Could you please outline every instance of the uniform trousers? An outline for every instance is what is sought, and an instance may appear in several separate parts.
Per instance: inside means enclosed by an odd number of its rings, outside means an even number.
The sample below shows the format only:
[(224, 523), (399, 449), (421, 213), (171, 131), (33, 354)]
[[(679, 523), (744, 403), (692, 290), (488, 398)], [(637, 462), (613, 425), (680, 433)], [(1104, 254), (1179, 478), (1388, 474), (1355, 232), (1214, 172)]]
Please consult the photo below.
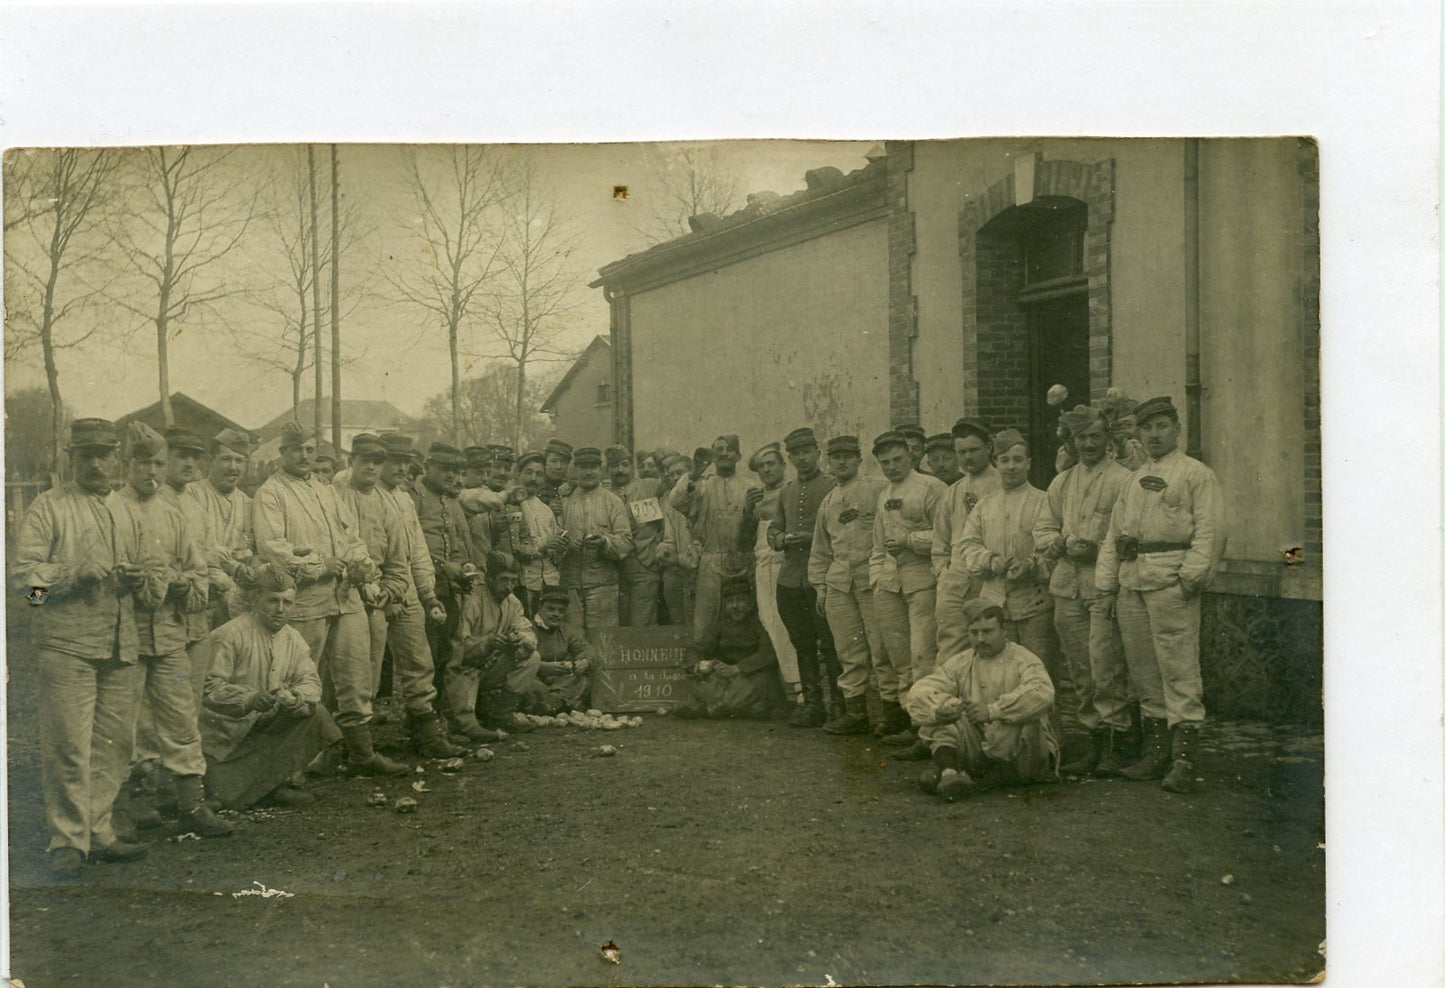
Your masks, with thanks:
[(1089, 599), (1054, 596), (1054, 622), (1064, 659), (1064, 665), (1077, 701), (1077, 717), (1082, 727), (1091, 731), (1102, 725), (1120, 730), (1128, 730), (1132, 722), (1129, 704), (1129, 678), (1119, 631), (1113, 616), (1113, 597), (1102, 595)]
[(1199, 660), (1200, 595), (1185, 599), (1179, 584), (1159, 589), (1142, 591), (1119, 590), (1116, 612), (1131, 683), (1138, 696), (1143, 717), (1167, 719), (1170, 728), (1180, 723), (1199, 723), (1204, 720), (1203, 689)]
[(759, 618), (773, 646), (786, 693), (791, 696), (796, 695), (801, 679), (798, 654), (787, 625), (782, 615), (777, 595), (777, 579), (782, 563), (782, 554), (764, 550), (757, 554), (754, 569), (755, 600)]
[(897, 682), (890, 685), (880, 679), (880, 697), (886, 703), (899, 703), (912, 684), (933, 671), (937, 654), (936, 614), (936, 593), (934, 586), (909, 592), (895, 591), (875, 588), (875, 613), (886, 656)]
[(599, 630), (619, 627), (619, 590), (616, 583), (590, 587), (567, 587), (569, 602), (566, 617), (567, 622), (582, 630), (584, 634), (590, 635)]
[(693, 596), (696, 574), (690, 570), (683, 570), (672, 567), (664, 567), (661, 576), (661, 588), (670, 623), (674, 625), (691, 625), (693, 612)]
[(322, 686), (324, 706), (334, 713), (335, 723), (343, 729), (369, 724), (372, 716), (372, 703), (377, 673), (373, 671), (368, 617), (363, 609), (352, 612), (290, 623), (305, 639), (317, 667)]
[(662, 577), (658, 568), (645, 565), (633, 555), (628, 555), (622, 565), (622, 591), (620, 595), (621, 625), (627, 627), (647, 627), (656, 625), (658, 601), (660, 596)]
[[(414, 599), (407, 601), (397, 613), (385, 622), (386, 626), (382, 638), (383, 646), (389, 646), (392, 662), (393, 696), (400, 699), (407, 714), (430, 716), (438, 695), (434, 680), (434, 661), (428, 644), (427, 629), (428, 623), (423, 606)], [(380, 663), (375, 668), (376, 675), (375, 684), (379, 689)]]
[(936, 622), (938, 655), (948, 658), (971, 647), (962, 607), (965, 602), (979, 595), (981, 587), (967, 572), (957, 570), (951, 567), (940, 574), (937, 581), (935, 614)]
[(946, 746), (959, 752), (962, 769), (971, 774), (983, 774), (997, 765), (1001, 767), (1008, 783), (1027, 783), (1043, 780), (1049, 773), (1050, 761), (1057, 756), (1058, 747), (1046, 716), (1017, 724), (994, 721), (984, 724), (982, 728), (961, 717), (952, 724), (928, 725), (919, 728), (919, 738), (933, 750)]
[(140, 655), (137, 665), (142, 670), (132, 711), (132, 727), (135, 739), (131, 750), (135, 762), (155, 762), (175, 776), (198, 776), (206, 773), (198, 722), (198, 708), (192, 686), (192, 662), (185, 649), (179, 648), (168, 655)]
[(874, 592), (865, 585), (853, 590), (827, 589), (825, 603), (827, 623), (832, 632), (840, 665), (838, 681), (844, 699), (865, 696), (870, 685), (881, 695), (886, 691), (896, 697), (898, 693), (897, 676), (886, 657), (875, 614)]
[(776, 592), (776, 608), (796, 656), (797, 672), (805, 699), (821, 688), (828, 696), (837, 697), (839, 693), (840, 662), (828, 621), (817, 609), (817, 592), (811, 586), (801, 587), (778, 586)]
[(44, 647), (38, 651), (39, 742), (47, 824), (50, 835), (48, 850), (69, 847), (85, 853), (115, 842), (111, 809), (129, 770), (134, 736), (135, 702), (146, 672), (136, 663), (84, 659)]

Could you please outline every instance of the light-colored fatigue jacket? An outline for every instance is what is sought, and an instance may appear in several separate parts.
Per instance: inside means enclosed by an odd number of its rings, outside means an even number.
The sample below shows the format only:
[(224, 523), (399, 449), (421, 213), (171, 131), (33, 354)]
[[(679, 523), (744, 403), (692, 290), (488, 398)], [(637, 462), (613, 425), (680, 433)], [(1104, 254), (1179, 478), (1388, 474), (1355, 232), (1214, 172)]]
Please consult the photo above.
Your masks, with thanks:
[(581, 547), (565, 553), (558, 564), (563, 587), (580, 588), (613, 585), (619, 580), (619, 565), (632, 550), (632, 526), (627, 510), (620, 498), (600, 486), (590, 491), (574, 488), (562, 501), (561, 526), (576, 539), (595, 534), (603, 537), (603, 543), (599, 548)]
[[(974, 579), (981, 581), (980, 598), (1001, 604), (1008, 620), (1021, 621), (1053, 607), (1048, 590), (1051, 569), (1050, 561), (1036, 549), (1032, 534), (1037, 520), (1047, 509), (1047, 495), (1026, 482), (1011, 491), (997, 491), (982, 498), (970, 513), (961, 540), (965, 563)], [(1008, 559), (1022, 559), (1031, 566), (1021, 579), (1009, 580), (1004, 576), (984, 576), (994, 553)]]
[[(937, 477), (912, 471), (899, 483), (886, 482), (877, 500), (870, 560), (870, 583), (876, 589), (907, 593), (923, 590), (936, 585), (931, 562), (935, 515), (947, 489)], [(901, 540), (906, 546), (896, 557), (887, 551), (885, 540), (890, 537)]]
[[(194, 540), (186, 520), (175, 506), (175, 502), (159, 493), (145, 499), (140, 498), (133, 487), (128, 485), (118, 493), (122, 503), (135, 519), (140, 531), (139, 562), (159, 571), (148, 576), (146, 586), (136, 593), (135, 613), (139, 654), (145, 656), (172, 655), (189, 645), (188, 619), (191, 614), (206, 612), (210, 584), (207, 565), (200, 544)], [(171, 579), (184, 581), (188, 587), (183, 598), (174, 600), (168, 592)]]
[[(1094, 579), (1099, 590), (1109, 593), (1121, 588), (1133, 591), (1159, 590), (1177, 583), (1188, 592), (1197, 593), (1208, 587), (1224, 554), (1227, 538), (1221, 491), (1211, 468), (1175, 449), (1160, 459), (1147, 462), (1130, 475), (1114, 505), (1108, 532), (1100, 551)], [(1120, 535), (1134, 536), (1142, 542), (1189, 543), (1189, 549), (1139, 555), (1133, 562), (1120, 562), (1114, 540)]]
[[(290, 618), (297, 622), (361, 611), (360, 599), (346, 572), (339, 577), (323, 576), (327, 558), (336, 558), (349, 564), (371, 565), (367, 549), (357, 534), (359, 525), (350, 509), (338, 500), (335, 488), (312, 478), (300, 479), (279, 469), (260, 486), (253, 501), (253, 524), (259, 557), (284, 568), (297, 580), (297, 602)], [(310, 550), (303, 555), (296, 555), (297, 548)]]
[(1003, 488), (996, 468), (990, 465), (976, 477), (966, 472), (948, 488), (935, 516), (932, 561), (934, 573), (940, 575), (946, 570), (957, 568), (957, 576), (968, 572), (961, 548), (963, 529), (969, 515), (980, 499)]
[(549, 505), (536, 496), (531, 496), (520, 504), (521, 515), (516, 555), (521, 568), (520, 581), (529, 591), (539, 591), (547, 586), (560, 586), (560, 573), (550, 553), (542, 551), (541, 547), (557, 535), (561, 529), (556, 515)]
[(262, 714), (244, 709), (255, 694), (285, 688), (293, 690), (301, 698), (314, 705), (320, 703), (322, 692), (319, 677), (305, 640), (298, 631), (287, 624), (274, 635), (251, 613), (246, 613), (220, 626), (211, 634), (212, 660), (204, 683), (203, 709), (199, 718), (204, 752), (211, 759), (224, 760), (242, 742)]
[[(873, 529), (880, 494), (886, 483), (881, 479), (856, 476), (849, 482), (835, 486), (827, 493), (818, 509), (808, 566), (808, 581), (817, 591), (838, 590), (846, 593), (867, 591), (870, 586), (870, 562), (873, 546)], [(857, 510), (857, 516), (846, 524), (839, 517), (850, 509)]]
[(136, 661), (138, 644), (132, 592), (120, 590), (113, 575), (96, 583), (76, 584), (75, 573), (86, 564), (97, 564), (110, 573), (120, 563), (139, 563), (140, 528), (115, 491), (102, 495), (90, 494), (71, 481), (39, 494), (20, 522), (10, 563), (10, 588), (21, 597), (43, 591), (43, 603), (30, 614), (32, 643), (37, 647), (91, 660)]
[(1044, 665), (1034, 653), (1014, 642), (1007, 642), (997, 657), (980, 658), (973, 649), (966, 649), (940, 662), (933, 672), (916, 682), (907, 695), (905, 706), (915, 724), (926, 726), (938, 724), (938, 707), (948, 698), (960, 698), (984, 706), (991, 720), (1007, 725), (1017, 725), (1043, 717), (1054, 705), (1054, 688)]
[(357, 533), (366, 548), (369, 557), (379, 573), (378, 585), (390, 601), (405, 601), (408, 593), (410, 564), (409, 547), (400, 518), (396, 514), (394, 506), (379, 484), (370, 491), (363, 494), (349, 484), (336, 488), (337, 501), (350, 510), (358, 524)]
[(746, 480), (738, 473), (723, 478), (715, 473), (702, 477), (695, 484), (689, 475), (681, 477), (669, 496), (672, 506), (688, 519), (692, 535), (703, 553), (720, 554), (752, 551), (757, 531), (742, 532), (748, 489), (760, 486)]
[[(206, 566), (208, 585), (226, 586), (229, 579), (217, 560), (206, 554), (205, 548), (212, 538), (208, 516), (203, 503), (195, 490), (200, 484), (209, 483), (204, 480), (188, 484), (179, 491), (168, 483), (163, 483), (155, 496), (169, 502), (183, 517), (188, 535), (200, 551)], [(209, 614), (203, 609), (198, 612), (187, 611), (183, 616), (188, 644), (196, 642), (206, 637), (210, 631)]]
[(1078, 462), (1055, 477), (1047, 491), (1046, 510), (1040, 513), (1032, 534), (1038, 551), (1056, 558), (1048, 590), (1055, 596), (1070, 599), (1090, 599), (1098, 596), (1094, 578), (1095, 560), (1075, 560), (1064, 549), (1068, 538), (1086, 539), (1102, 547), (1115, 503), (1131, 472), (1114, 460), (1106, 457), (1091, 469)]
[(225, 592), (231, 588), (238, 567), (248, 553), (255, 553), (251, 500), (239, 487), (232, 490), (230, 494), (221, 494), (208, 479), (189, 484), (184, 494), (200, 504), (205, 520), (202, 549), (210, 568), (218, 568), (228, 579), (211, 584), (215, 588)]
[(381, 492), (392, 515), (396, 519), (404, 539), (408, 573), (408, 595), (405, 599), (407, 603), (416, 601), (427, 607), (438, 604), (435, 587), (435, 571), (417, 515), (415, 502), (407, 490), (399, 486), (389, 489), (379, 483), (377, 489)]
[(515, 595), (510, 594), (499, 602), (484, 588), (475, 588), (464, 598), (453, 641), (453, 655), (465, 656), (468, 644), (496, 632), (514, 632), (528, 651), (535, 652), (538, 646), (534, 625), (526, 616), (522, 605)]

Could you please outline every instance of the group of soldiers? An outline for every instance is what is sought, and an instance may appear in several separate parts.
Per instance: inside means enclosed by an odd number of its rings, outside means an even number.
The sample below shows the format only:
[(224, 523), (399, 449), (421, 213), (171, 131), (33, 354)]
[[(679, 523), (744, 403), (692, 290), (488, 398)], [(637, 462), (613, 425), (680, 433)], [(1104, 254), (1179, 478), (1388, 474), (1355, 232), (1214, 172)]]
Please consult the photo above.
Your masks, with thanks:
[(354, 436), (344, 471), (318, 461), (316, 438), (296, 422), (282, 429), (279, 467), (248, 497), (239, 487), (253, 449), (251, 436), (228, 428), (210, 440), (187, 431), (83, 419), (71, 423), (70, 480), (39, 496), (19, 526), (11, 589), (27, 598), (38, 657), (42, 764), (52, 872), (68, 878), (89, 859), (126, 862), (146, 853), (135, 831), (174, 811), (182, 827), (208, 837), (231, 832), (215, 809), (305, 803), (304, 773), (403, 774), (411, 769), (373, 747), (384, 669), (415, 755), (443, 759), (531, 726), (523, 715), (586, 707), (596, 631), (667, 622), (691, 627), (690, 698), (675, 711), (687, 717), (787, 716), (794, 727), (879, 736), (897, 758), (930, 761), (919, 783), (947, 800), (983, 785), (1034, 781), (1059, 770), (1057, 687), (1069, 685), (1069, 716), (1089, 731), (1088, 747), (1064, 774), (1117, 774), (1187, 791), (1203, 704), (1198, 658), (1199, 599), (1224, 553), (1223, 513), (1213, 472), (1178, 450), (1179, 417), (1168, 397), (1134, 404), (1113, 394), (1099, 409), (1080, 405), (1061, 417), (1056, 477), (1045, 492), (1028, 483), (1032, 452), (1022, 434), (965, 417), (940, 436), (906, 424), (879, 435), (869, 449), (883, 477), (864, 475), (860, 440), (799, 428), (752, 454), (743, 478), (739, 438), (728, 434), (690, 454), (572, 447), (556, 438), (539, 451), (432, 443), (423, 454), (404, 434)]

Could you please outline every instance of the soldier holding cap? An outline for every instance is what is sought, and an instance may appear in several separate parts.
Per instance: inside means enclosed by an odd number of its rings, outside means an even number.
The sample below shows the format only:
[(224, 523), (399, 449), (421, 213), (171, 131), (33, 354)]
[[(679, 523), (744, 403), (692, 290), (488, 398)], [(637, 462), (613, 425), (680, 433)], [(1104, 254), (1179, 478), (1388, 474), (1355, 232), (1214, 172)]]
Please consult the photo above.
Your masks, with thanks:
[(841, 670), (832, 634), (819, 602), (818, 593), (807, 580), (810, 554), (820, 507), (837, 482), (819, 468), (820, 450), (812, 428), (800, 427), (789, 433), (783, 441), (796, 476), (784, 484), (770, 520), (767, 535), (770, 547), (783, 553), (783, 562), (777, 578), (776, 605), (796, 654), (804, 701), (789, 722), (795, 727), (819, 727), (844, 717), (844, 703), (838, 682)]
[(464, 750), (450, 743), (437, 714), (436, 664), (428, 641), (428, 626), (443, 627), (448, 615), (436, 592), (436, 571), (416, 510), (416, 504), (403, 482), (412, 459), (412, 438), (390, 433), (382, 438), (386, 457), (379, 470), (378, 486), (391, 515), (402, 532), (407, 563), (406, 571), (407, 585), (403, 598), (386, 608), (386, 642), (392, 657), (393, 695), (400, 698), (406, 712), (408, 731), (417, 753), (425, 757), (452, 757)]
[(1107, 534), (1099, 552), (1094, 582), (1101, 592), (1118, 594), (1116, 612), (1132, 684), (1139, 697), (1144, 724), (1144, 757), (1120, 773), (1136, 781), (1163, 777), (1163, 788), (1180, 793), (1192, 789), (1196, 738), (1205, 715), (1199, 663), (1200, 595), (1211, 583), (1224, 552), (1226, 534), (1221, 493), (1212, 469), (1178, 450), (1179, 416), (1168, 396), (1142, 401), (1134, 411), (1149, 459), (1131, 474), (1114, 506)]
[(885, 713), (885, 743), (903, 747), (894, 757), (927, 758), (926, 748), (921, 748), (900, 702), (914, 682), (932, 671), (937, 653), (935, 580), (931, 565), (934, 518), (947, 490), (939, 479), (915, 472), (905, 437), (892, 431), (877, 436), (872, 449), (888, 481), (877, 500), (870, 563), (870, 581), (875, 591), (875, 612), (887, 659), (896, 677), (896, 685), (880, 676), (880, 694)]
[[(729, 434), (718, 437), (704, 456), (695, 456), (690, 473), (676, 484), (669, 496), (672, 506), (689, 521), (692, 534), (701, 547), (694, 593), (693, 626), (695, 634), (703, 635), (717, 617), (721, 603), (721, 585), (725, 574), (745, 573), (753, 568), (752, 550), (757, 534), (757, 511), (763, 497), (762, 488), (749, 483), (736, 472), (740, 456), (739, 436)], [(714, 473), (704, 478), (709, 456)]]
[(132, 715), (137, 732), (136, 760), (157, 763), (174, 777), (180, 826), (203, 837), (225, 837), (234, 829), (204, 805), (203, 777), (206, 771), (198, 720), (198, 694), (191, 688), (192, 664), (187, 652), (189, 615), (206, 613), (209, 582), (204, 554), (173, 499), (160, 495), (167, 472), (167, 440), (145, 424), (134, 420), (129, 427), (127, 458), (127, 484), (119, 493), (141, 534), (140, 558), (146, 579), (134, 595), (140, 666), (144, 671), (143, 689)]
[(632, 531), (626, 508), (620, 498), (600, 486), (602, 452), (593, 446), (576, 449), (574, 460), (576, 485), (562, 500), (561, 526), (563, 554), (559, 562), (562, 587), (568, 591), (572, 604), (572, 622), (587, 633), (619, 626), (618, 584), (621, 565), (632, 550)]
[(253, 521), (259, 557), (285, 570), (297, 583), (297, 599), (290, 622), (307, 642), (323, 683), (324, 698), (345, 738), (351, 769), (370, 774), (401, 774), (409, 768), (374, 751), (371, 729), (374, 686), (368, 621), (357, 587), (378, 580), (378, 571), (358, 533), (359, 521), (333, 488), (312, 475), (316, 447), (314, 437), (296, 421), (284, 424), (280, 440), (281, 467), (260, 486), (253, 502)]
[(634, 476), (634, 459), (625, 447), (612, 445), (604, 452), (608, 478), (603, 485), (623, 501), (632, 530), (633, 550), (624, 560), (620, 598), (620, 622), (625, 627), (654, 626), (657, 622), (657, 611), (661, 587), (661, 563), (659, 557), (663, 523), (659, 501), (660, 487), (658, 480)]
[(816, 591), (836, 646), (841, 669), (837, 680), (844, 704), (843, 714), (823, 725), (823, 731), (833, 734), (863, 734), (883, 725), (878, 705), (882, 692), (897, 696), (897, 678), (886, 658), (878, 629), (869, 572), (875, 513), (884, 481), (860, 476), (861, 448), (856, 436), (838, 436), (827, 441), (828, 460), (836, 485), (826, 494), (818, 508), (808, 562), (808, 581)]
[[(227, 427), (210, 442), (210, 470), (207, 479), (187, 485), (186, 492), (199, 502), (204, 518), (204, 550), (210, 567), (209, 624), (214, 629), (229, 620), (232, 615), (228, 595), (235, 594), (237, 582), (247, 580), (254, 555), (254, 538), (251, 522), (251, 498), (237, 486), (244, 473), (252, 451), (250, 434)], [(237, 607), (237, 615), (244, 609)]]
[(21, 519), (10, 561), (10, 591), (35, 608), (30, 616), (31, 638), (37, 652), (39, 740), (51, 873), (58, 878), (76, 878), (88, 855), (102, 860), (130, 860), (145, 854), (145, 846), (116, 840), (111, 809), (128, 771), (133, 741), (133, 714), (144, 671), (137, 666), (138, 643), (133, 594), (143, 583), (139, 528), (110, 485), (118, 467), (118, 441), (113, 423), (98, 418), (73, 419), (67, 449), (73, 479), (38, 495)]
[(757, 506), (756, 516), (758, 520), (753, 551), (757, 614), (773, 643), (787, 691), (792, 696), (800, 687), (797, 653), (781, 615), (777, 597), (778, 580), (784, 562), (784, 553), (770, 544), (769, 531), (772, 519), (776, 512), (783, 486), (786, 468), (778, 442), (770, 442), (754, 452), (748, 461), (748, 468), (759, 478), (763, 491)]
[(1081, 757), (1063, 766), (1063, 775), (1116, 775), (1124, 766), (1122, 744), (1133, 723), (1129, 705), (1128, 674), (1114, 612), (1114, 596), (1097, 591), (1094, 576), (1095, 564), (1113, 508), (1130, 472), (1107, 454), (1110, 441), (1107, 423), (1098, 409), (1080, 405), (1061, 416), (1063, 427), (1068, 431), (1078, 462), (1056, 476), (1047, 489), (1046, 510), (1040, 514), (1033, 533), (1038, 550), (1055, 561), (1049, 587), (1054, 603), (1054, 623), (1078, 706), (1078, 722), (1091, 733), (1088, 747)]
[(951, 654), (968, 646), (968, 635), (961, 608), (964, 602), (977, 596), (981, 585), (973, 579), (963, 558), (961, 539), (969, 515), (981, 498), (1002, 488), (998, 472), (992, 464), (993, 445), (991, 432), (986, 424), (975, 418), (959, 418), (952, 428), (954, 449), (961, 468), (961, 476), (949, 488), (935, 517), (932, 562), (938, 580), (936, 620), (940, 654)]

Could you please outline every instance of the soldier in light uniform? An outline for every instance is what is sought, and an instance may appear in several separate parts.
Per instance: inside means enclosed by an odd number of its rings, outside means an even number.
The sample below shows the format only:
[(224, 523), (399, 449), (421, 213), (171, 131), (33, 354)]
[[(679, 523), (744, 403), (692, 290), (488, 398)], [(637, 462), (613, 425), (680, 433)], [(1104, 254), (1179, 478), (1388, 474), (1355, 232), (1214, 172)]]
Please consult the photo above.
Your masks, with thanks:
[(891, 430), (876, 437), (872, 451), (888, 481), (877, 501), (870, 564), (870, 582), (875, 592), (875, 612), (887, 659), (897, 680), (896, 693), (886, 681), (879, 684), (886, 717), (884, 743), (901, 748), (893, 757), (918, 760), (929, 756), (900, 705), (911, 684), (932, 671), (937, 653), (936, 588), (931, 562), (934, 519), (946, 489), (939, 479), (916, 472), (905, 437)]
[(236, 584), (247, 580), (254, 555), (254, 538), (251, 521), (251, 499), (238, 486), (252, 451), (250, 435), (226, 427), (210, 443), (210, 471), (207, 479), (187, 485), (185, 493), (199, 501), (204, 516), (207, 544), (203, 546), (210, 569), (209, 620), (212, 630), (239, 614), (243, 609), (231, 614), (231, 599), (236, 593)]
[(576, 450), (574, 457), (576, 485), (562, 500), (561, 526), (563, 554), (559, 563), (562, 585), (571, 599), (571, 621), (586, 633), (619, 626), (618, 586), (622, 564), (632, 550), (632, 533), (627, 511), (620, 498), (600, 486), (602, 455), (599, 449), (586, 447)]
[(138, 665), (133, 593), (143, 584), (139, 527), (111, 488), (119, 444), (113, 423), (95, 417), (72, 420), (67, 450), (74, 479), (38, 495), (26, 511), (18, 529), (9, 576), (12, 595), (34, 609), (30, 617), (31, 640), (36, 650), (41, 780), (49, 838), (48, 863), (52, 876), (63, 880), (77, 877), (88, 856), (106, 861), (131, 861), (146, 854), (146, 845), (117, 840), (112, 823), (112, 808), (130, 766), (136, 698), (145, 674)]
[[(203, 549), (214, 542), (203, 497), (198, 490), (205, 484), (205, 459), (209, 446), (198, 434), (177, 426), (173, 426), (164, 433), (168, 451), (166, 481), (158, 495), (181, 513), (192, 539)], [(210, 650), (204, 641), (211, 629), (209, 613), (204, 610), (200, 612), (186, 612), (184, 616), (185, 631), (191, 667), (191, 681), (196, 704), (200, 704)], [(227, 577), (217, 556), (206, 558), (209, 585), (225, 585)], [(154, 734), (146, 714), (141, 719), (141, 738)]]
[(519, 516), (516, 558), (520, 568), (520, 588), (516, 591), (529, 616), (535, 616), (538, 596), (547, 589), (560, 590), (560, 574), (555, 561), (561, 552), (561, 528), (556, 515), (540, 496), (544, 483), (545, 455), (537, 450), (523, 454), (518, 463), (520, 490), (526, 494), (518, 506)]
[(548, 441), (543, 449), (544, 461), (544, 475), (542, 487), (537, 496), (553, 510), (556, 514), (560, 515), (562, 497), (572, 489), (568, 479), (573, 459), (573, 447), (561, 439), (553, 438)]
[(1099, 553), (1095, 581), (1100, 592), (1118, 594), (1116, 611), (1132, 685), (1139, 696), (1144, 724), (1144, 756), (1120, 774), (1133, 780), (1158, 779), (1169, 791), (1186, 792), (1192, 788), (1197, 734), (1205, 715), (1199, 660), (1200, 597), (1213, 579), (1225, 550), (1226, 528), (1220, 488), (1212, 469), (1178, 450), (1179, 417), (1170, 397), (1146, 399), (1134, 411), (1149, 460), (1131, 474), (1113, 508), (1109, 529)]
[(1110, 441), (1107, 423), (1097, 409), (1081, 405), (1061, 417), (1080, 461), (1054, 478), (1047, 491), (1046, 508), (1034, 526), (1034, 540), (1039, 551), (1055, 561), (1049, 587), (1054, 600), (1054, 621), (1068, 673), (1078, 704), (1077, 721), (1090, 732), (1089, 746), (1081, 757), (1061, 768), (1064, 775), (1116, 775), (1124, 766), (1123, 743), (1132, 726), (1128, 692), (1128, 674), (1114, 613), (1114, 596), (1097, 591), (1093, 574), (1099, 550), (1106, 534), (1113, 506), (1130, 473), (1107, 454)]
[(925, 460), (925, 452), (927, 437), (926, 432), (920, 424), (916, 423), (896, 424), (892, 430), (904, 438), (912, 465), (914, 470), (924, 474), (930, 473), (929, 466)]
[(968, 636), (961, 605), (978, 595), (980, 585), (969, 572), (963, 558), (961, 539), (968, 516), (981, 498), (1002, 488), (998, 473), (991, 460), (993, 451), (991, 432), (981, 420), (961, 417), (954, 425), (951, 434), (961, 474), (948, 490), (935, 517), (932, 560), (938, 583), (936, 613), (939, 654), (951, 654), (968, 646)]
[(358, 587), (378, 580), (377, 569), (358, 534), (359, 521), (338, 498), (336, 490), (311, 474), (316, 442), (298, 422), (283, 425), (280, 444), (282, 466), (259, 487), (253, 502), (253, 524), (259, 557), (287, 571), (297, 583), (297, 599), (290, 624), (302, 635), (319, 670), (326, 702), (344, 736), (352, 770), (370, 774), (403, 774), (410, 768), (373, 750), (371, 727), (374, 684), (368, 623)]
[(753, 568), (752, 549), (757, 537), (757, 513), (762, 500), (762, 488), (745, 480), (735, 471), (741, 454), (737, 435), (728, 434), (715, 439), (710, 452), (714, 470), (712, 475), (703, 477), (708, 464), (706, 457), (695, 455), (690, 473), (676, 484), (669, 496), (672, 506), (689, 521), (693, 537), (701, 545), (693, 603), (693, 634), (700, 636), (710, 628), (719, 614), (722, 581), (725, 574), (745, 574)]
[(614, 445), (605, 451), (608, 478), (605, 486), (623, 501), (632, 529), (633, 551), (624, 559), (620, 600), (620, 619), (623, 627), (654, 626), (657, 622), (657, 610), (661, 589), (661, 567), (658, 555), (663, 526), (659, 501), (659, 485), (658, 480), (634, 476), (632, 455), (623, 447)]
[(963, 477), (954, 443), (954, 438), (951, 432), (928, 437), (925, 444), (925, 461), (929, 467), (929, 471), (946, 485), (951, 486)]
[[(874, 517), (884, 481), (859, 476), (861, 450), (857, 436), (838, 436), (827, 441), (827, 454), (835, 484), (818, 507), (808, 566), (808, 580), (817, 592), (818, 602), (834, 640), (841, 668), (838, 682), (845, 708), (843, 714), (823, 725), (824, 732), (843, 735), (862, 734), (883, 726), (878, 705), (882, 695), (897, 696), (897, 677), (885, 655), (874, 608), (874, 594), (869, 582), (869, 562), (872, 550)], [(870, 710), (869, 697), (873, 697), (874, 709)]]
[[(753, 553), (757, 616), (767, 630), (777, 656), (786, 692), (794, 696), (799, 691), (800, 683), (797, 653), (781, 615), (777, 595), (778, 582), (784, 560), (784, 552), (769, 543), (769, 529), (781, 496), (786, 469), (778, 443), (768, 443), (750, 457), (748, 467), (758, 478), (762, 486), (762, 494), (757, 506), (758, 523)], [(803, 706), (795, 714), (802, 717)]]

